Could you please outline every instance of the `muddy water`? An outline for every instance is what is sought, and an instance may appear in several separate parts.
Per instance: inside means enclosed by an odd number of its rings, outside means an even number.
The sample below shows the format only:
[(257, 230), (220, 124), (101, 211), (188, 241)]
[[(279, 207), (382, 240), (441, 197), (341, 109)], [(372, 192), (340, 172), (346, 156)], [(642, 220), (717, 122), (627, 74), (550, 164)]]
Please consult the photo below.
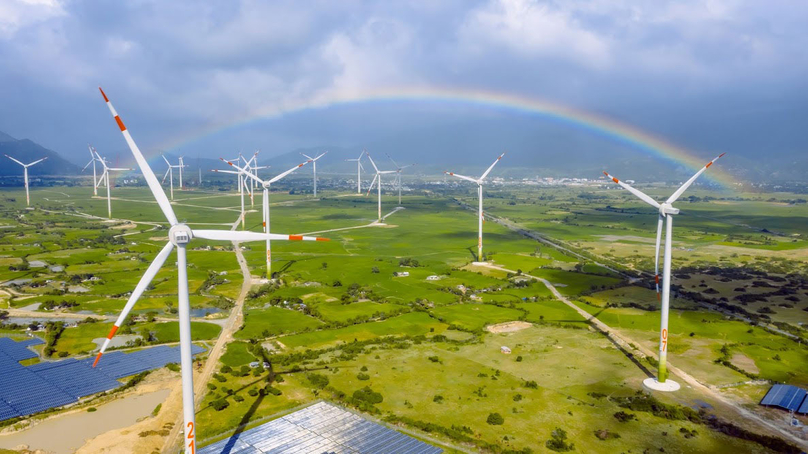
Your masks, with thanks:
[(90, 413), (85, 410), (75, 413), (54, 418), (39, 424), (29, 429), (9, 435), (0, 435), (0, 448), (10, 449), (22, 445), (26, 445), (31, 449), (39, 449), (58, 454), (67, 454), (72, 453), (84, 444), (86, 439), (92, 438), (111, 430), (133, 425), (140, 419), (151, 414), (155, 407), (167, 398), (170, 390), (160, 390), (155, 392), (119, 399), (98, 407), (97, 411)]

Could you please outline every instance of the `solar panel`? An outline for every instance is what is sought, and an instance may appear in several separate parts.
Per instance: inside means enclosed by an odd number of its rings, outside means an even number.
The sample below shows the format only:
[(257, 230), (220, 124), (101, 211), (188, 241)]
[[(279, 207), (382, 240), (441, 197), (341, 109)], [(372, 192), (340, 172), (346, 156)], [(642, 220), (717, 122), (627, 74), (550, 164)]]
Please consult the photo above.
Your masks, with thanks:
[(796, 411), (801, 408), (801, 406), (806, 396), (807, 392), (801, 388), (794, 386), (777, 384), (772, 387), (760, 403), (763, 405), (768, 405), (777, 406), (790, 411)]
[[(116, 388), (121, 384), (118, 379), (144, 371), (164, 366), (171, 362), (179, 362), (180, 353), (178, 347), (159, 346), (146, 349), (130, 354), (115, 352), (105, 355), (97, 368), (92, 368), (93, 358), (78, 360), (72, 358), (58, 361), (44, 361), (28, 367), (22, 366), (19, 360), (38, 356), (26, 347), (43, 343), (40, 339), (30, 339), (20, 342), (16, 342), (8, 338), (0, 338), (0, 410), (0, 420), (23, 416), (76, 402), (79, 398)], [(192, 354), (196, 355), (206, 350), (192, 345)]]
[(385, 453), (440, 454), (442, 450), (384, 426), (375, 423), (329, 403), (319, 402), (308, 407), (237, 435), (202, 448), (199, 454), (209, 454), (227, 452), (232, 454), (305, 453)]
[(800, 407), (798, 408), (797, 412), (803, 414), (808, 414), (808, 397), (807, 397), (805, 398), (804, 398), (802, 403)]

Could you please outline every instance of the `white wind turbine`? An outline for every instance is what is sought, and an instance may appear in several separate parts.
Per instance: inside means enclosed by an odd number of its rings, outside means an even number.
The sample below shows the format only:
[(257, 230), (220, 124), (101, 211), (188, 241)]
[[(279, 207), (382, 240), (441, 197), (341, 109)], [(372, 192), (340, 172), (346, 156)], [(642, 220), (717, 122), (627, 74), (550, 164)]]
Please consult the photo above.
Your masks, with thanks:
[(663, 263), (663, 277), (661, 297), (661, 323), (659, 343), (659, 361), (657, 378), (646, 378), (643, 383), (647, 388), (662, 391), (675, 391), (680, 388), (679, 384), (672, 380), (668, 380), (668, 374), (666, 361), (668, 340), (668, 327), (670, 292), (671, 255), (672, 245), (672, 230), (673, 216), (679, 213), (679, 209), (671, 206), (697, 178), (718, 159), (725, 155), (722, 154), (710, 161), (671, 195), (666, 201), (661, 204), (649, 196), (612, 176), (604, 171), (605, 175), (640, 199), (658, 210), (658, 225), (655, 250), (655, 280), (658, 297), (660, 292), (659, 281), (659, 254), (663, 223), (665, 223), (665, 239)]
[(313, 162), (313, 194), (316, 198), (317, 192), (317, 188), (316, 165), (316, 161), (324, 156), (329, 151), (326, 151), (317, 156), (318, 157), (313, 158), (303, 153), (299, 153), (309, 160), (309, 162)]
[(93, 364), (93, 368), (97, 365), (112, 338), (144, 291), (167, 259), (172, 250), (176, 247), (177, 255), (178, 285), (178, 317), (179, 321), (184, 431), (184, 450), (193, 454), (196, 450), (196, 436), (193, 383), (193, 360), (191, 350), (192, 341), (190, 319), (190, 309), (188, 288), (186, 250), (188, 244), (195, 238), (208, 240), (237, 242), (254, 241), (263, 241), (268, 237), (278, 240), (312, 240), (314, 238), (264, 233), (212, 230), (193, 230), (188, 226), (179, 222), (159, 182), (112, 105), (101, 89), (108, 108), (115, 119), (162, 212), (171, 226), (168, 233), (168, 241), (148, 268), (135, 288), (107, 337)]
[(381, 206), (381, 174), (389, 174), (396, 173), (396, 170), (388, 171), (380, 171), (375, 164), (370, 155), (370, 154), (365, 151), (365, 153), (373, 166), (375, 171), (375, 175), (366, 195), (369, 195), (369, 193), (372, 189), (374, 185), (378, 183), (377, 189), (378, 197), (378, 223), (382, 223)]
[(456, 174), (452, 172), (445, 172), (443, 173), (476, 183), (478, 187), (478, 199), (479, 203), (478, 214), (478, 255), (477, 257), (479, 262), (483, 262), (482, 251), (482, 242), (484, 217), (483, 206), (483, 184), (485, 179), (497, 163), (501, 160), (505, 153), (502, 153), (486, 171), (482, 175), (478, 180), (470, 177)]
[[(240, 167), (229, 161), (220, 158), (229, 165), (237, 169), (238, 173), (257, 182), (263, 189), (263, 195), (262, 199), (263, 209), (263, 227), (265, 232), (268, 232), (270, 228), (270, 217), (269, 194), (271, 184), (276, 182), (303, 166), (312, 161), (308, 160), (268, 180), (264, 181), (246, 169)], [(267, 276), (268, 280), (272, 278), (271, 265), (271, 251), (270, 238), (266, 237), (266, 256)], [(329, 241), (326, 239), (320, 238), (304, 237), (310, 240), (323, 241)]]
[(109, 171), (130, 171), (135, 169), (127, 168), (112, 168), (108, 166), (105, 158), (103, 158), (93, 149), (98, 160), (102, 165), (103, 172), (96, 184), (97, 188), (103, 181), (106, 187), (107, 196), (108, 214), (108, 218), (111, 218), (111, 203), (110, 186)]
[(24, 171), (24, 184), (26, 192), (26, 196), (27, 206), (30, 206), (29, 187), (28, 172), (28, 168), (43, 161), (47, 159), (47, 157), (42, 158), (36, 161), (32, 162), (28, 164), (25, 164), (14, 158), (6, 154), (5, 156), (23, 167)]
[(401, 182), (402, 174), (402, 170), (403, 170), (409, 167), (415, 166), (415, 164), (411, 164), (403, 166), (399, 166), (388, 153), (387, 156), (393, 163), (397, 169), (396, 172), (396, 177), (398, 189), (398, 203), (400, 207), (401, 202), (402, 180)]
[(95, 150), (92, 146), (88, 144), (88, 148), (91, 155), (91, 159), (85, 166), (82, 171), (86, 170), (91, 163), (93, 167), (93, 188), (94, 196), (97, 196), (97, 178), (96, 165), (97, 159), (95, 154)]
[[(243, 230), (245, 227), (245, 211), (244, 194), (245, 190), (252, 198), (252, 193), (249, 186), (247, 184), (247, 179), (243, 176), (241, 172), (237, 171), (223, 170), (219, 170), (213, 169), (212, 172), (222, 173), (233, 174), (237, 176), (238, 185), (241, 205), (240, 215), (241, 221), (241, 226)], [(238, 162), (243, 159), (240, 153), (239, 157), (233, 160), (234, 161)], [(233, 162), (231, 161), (225, 161), (228, 162)]]
[(364, 149), (357, 159), (347, 159), (344, 161), (351, 162), (357, 162), (357, 193), (361, 195), (361, 170), (365, 170), (364, 169), (361, 163), (361, 159), (362, 157), (365, 153)]
[[(261, 150), (257, 150), (249, 161), (242, 157), (242, 159), (245, 163), (244, 167), (247, 172), (251, 173), (257, 176), (257, 170), (270, 168), (272, 166), (257, 166), (257, 156), (260, 151)], [(251, 206), (254, 206), (255, 180), (250, 179), (250, 187), (249, 191), (250, 197), (250, 202)], [(242, 177), (241, 175), (238, 176)]]
[(174, 200), (173, 183), (173, 169), (179, 169), (179, 177), (180, 189), (182, 189), (182, 170), (185, 166), (183, 163), (183, 157), (178, 157), (179, 165), (172, 165), (169, 161), (165, 156), (161, 154), (168, 167), (163, 179), (162, 181), (163, 185), (167, 177), (170, 182), (170, 197), (172, 201)]

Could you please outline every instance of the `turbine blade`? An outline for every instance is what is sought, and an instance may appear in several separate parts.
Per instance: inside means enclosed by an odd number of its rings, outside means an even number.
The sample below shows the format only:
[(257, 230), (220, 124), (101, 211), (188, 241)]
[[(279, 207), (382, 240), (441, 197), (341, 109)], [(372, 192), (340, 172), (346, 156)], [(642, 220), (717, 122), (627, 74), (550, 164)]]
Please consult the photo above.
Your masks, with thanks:
[(693, 182), (717, 160), (726, 154), (724, 152), (717, 157), (710, 161), (688, 180), (667, 199), (666, 203), (671, 204), (676, 201)]
[(328, 153), (328, 151), (326, 151), (322, 153), (312, 160), (315, 161), (319, 159), (324, 156), (324, 155)]
[(309, 160), (313, 160), (313, 158), (309, 156), (304, 153), (301, 152), (300, 154), (307, 158)]
[(170, 163), (165, 156), (161, 154), (161, 156), (169, 167), (172, 165)]
[(376, 183), (379, 177), (378, 172), (374, 177), (374, 178), (371, 184), (368, 188), (367, 194), (365, 195), (369, 195), (370, 192)]
[(314, 161), (310, 159), (309, 160), (298, 165), (278, 175), (271, 179), (270, 179), (268, 183), (273, 183), (283, 178), (289, 174), (293, 172), (299, 168), (309, 163)]
[(95, 367), (108, 346), (115, 333), (122, 324), (139, 298), (144, 292), (166, 260), (174, 247), (173, 243), (168, 242), (147, 269), (130, 296), (127, 302), (104, 342), (92, 366)]
[(218, 170), (212, 170), (216, 172), (241, 174), (245, 176), (251, 178), (263, 186), (267, 186), (266, 185), (271, 182), (265, 182), (252, 173), (242, 168), (235, 164), (231, 161), (227, 161), (222, 158), (219, 158), (224, 162), (237, 169), (239, 171), (233, 172), (234, 171)]
[(491, 171), (497, 163), (501, 160), (505, 153), (503, 152), (494, 162), (484, 173), (480, 178), (479, 181), (481, 181), (485, 179), (485, 178)]
[(325, 238), (295, 235), (273, 234), (245, 231), (217, 230), (193, 230), (194, 237), (210, 240), (244, 242), (261, 241), (265, 241), (268, 235), (270, 240), (308, 241), (331, 241)]
[(6, 154), (5, 155), (5, 156), (15, 162), (24, 167), (25, 167), (25, 164), (24, 164), (18, 160)]
[(444, 173), (452, 176), (456, 177), (473, 182), (479, 185), (479, 181), (475, 179), (470, 177), (457, 174), (452, 172), (444, 171)]
[(27, 167), (29, 167), (41, 162), (47, 159), (47, 157), (45, 157), (38, 160), (28, 164)]
[(394, 166), (399, 169), (401, 168), (393, 159), (389, 154), (390, 153), (385, 153), (389, 159), (393, 162)]
[(171, 170), (171, 168), (169, 167), (166, 172), (163, 179), (162, 178), (161, 184), (165, 184), (164, 183), (169, 174)]
[(235, 174), (237, 175), (242, 173), (243, 172), (224, 170), (213, 169), (210, 171), (220, 173)]
[(613, 181), (633, 194), (642, 200), (656, 208), (660, 208), (660, 204), (654, 200), (654, 199), (642, 192), (621, 181), (604, 171), (603, 173), (609, 178)]
[(376, 171), (377, 173), (378, 171), (378, 169), (369, 153), (365, 152), (366, 155), (370, 161), (372, 165)]
[(166, 218), (171, 225), (176, 225), (178, 221), (169, 201), (156, 177), (147, 162), (111, 103), (101, 88), (98, 87), (112, 115), (116, 121), (127, 143), (135, 158), (142, 173), (158, 204)]
[(82, 168), (82, 172), (87, 169), (87, 166), (88, 168), (90, 164), (91, 165), (94, 161), (94, 159), (89, 162)]

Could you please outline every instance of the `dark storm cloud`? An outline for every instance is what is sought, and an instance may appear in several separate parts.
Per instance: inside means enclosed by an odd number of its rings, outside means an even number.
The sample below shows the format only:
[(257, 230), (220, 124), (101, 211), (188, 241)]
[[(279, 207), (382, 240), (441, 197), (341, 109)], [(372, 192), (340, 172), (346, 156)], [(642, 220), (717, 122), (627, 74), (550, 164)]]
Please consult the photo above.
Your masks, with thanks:
[[(751, 154), (763, 146), (783, 154), (804, 151), (808, 138), (799, 120), (808, 113), (806, 39), (803, 30), (808, 4), (797, 2), (676, 1), (644, 2), (604, 0), (582, 1), (306, 2), (221, 1), (208, 3), (175, 1), (101, 2), (6, 0), (0, 4), (0, 131), (31, 139), (71, 156), (82, 156), (84, 143), (91, 141), (106, 149), (121, 150), (123, 146), (94, 87), (103, 84), (146, 150), (262, 112), (293, 106), (336, 93), (400, 86), (458, 86), (536, 96), (612, 116), (665, 136), (674, 142), (699, 149), (738, 149)], [(358, 143), (368, 136), (393, 136), (430, 122), (430, 114), (419, 107), (366, 106), (346, 112), (292, 115), (271, 125), (243, 127), (240, 134), (222, 135), (193, 143), (199, 153), (215, 155), (225, 146), (252, 148), (271, 142), (279, 150), (322, 143)], [(435, 124), (469, 121), (469, 112), (436, 110), (431, 120)]]

